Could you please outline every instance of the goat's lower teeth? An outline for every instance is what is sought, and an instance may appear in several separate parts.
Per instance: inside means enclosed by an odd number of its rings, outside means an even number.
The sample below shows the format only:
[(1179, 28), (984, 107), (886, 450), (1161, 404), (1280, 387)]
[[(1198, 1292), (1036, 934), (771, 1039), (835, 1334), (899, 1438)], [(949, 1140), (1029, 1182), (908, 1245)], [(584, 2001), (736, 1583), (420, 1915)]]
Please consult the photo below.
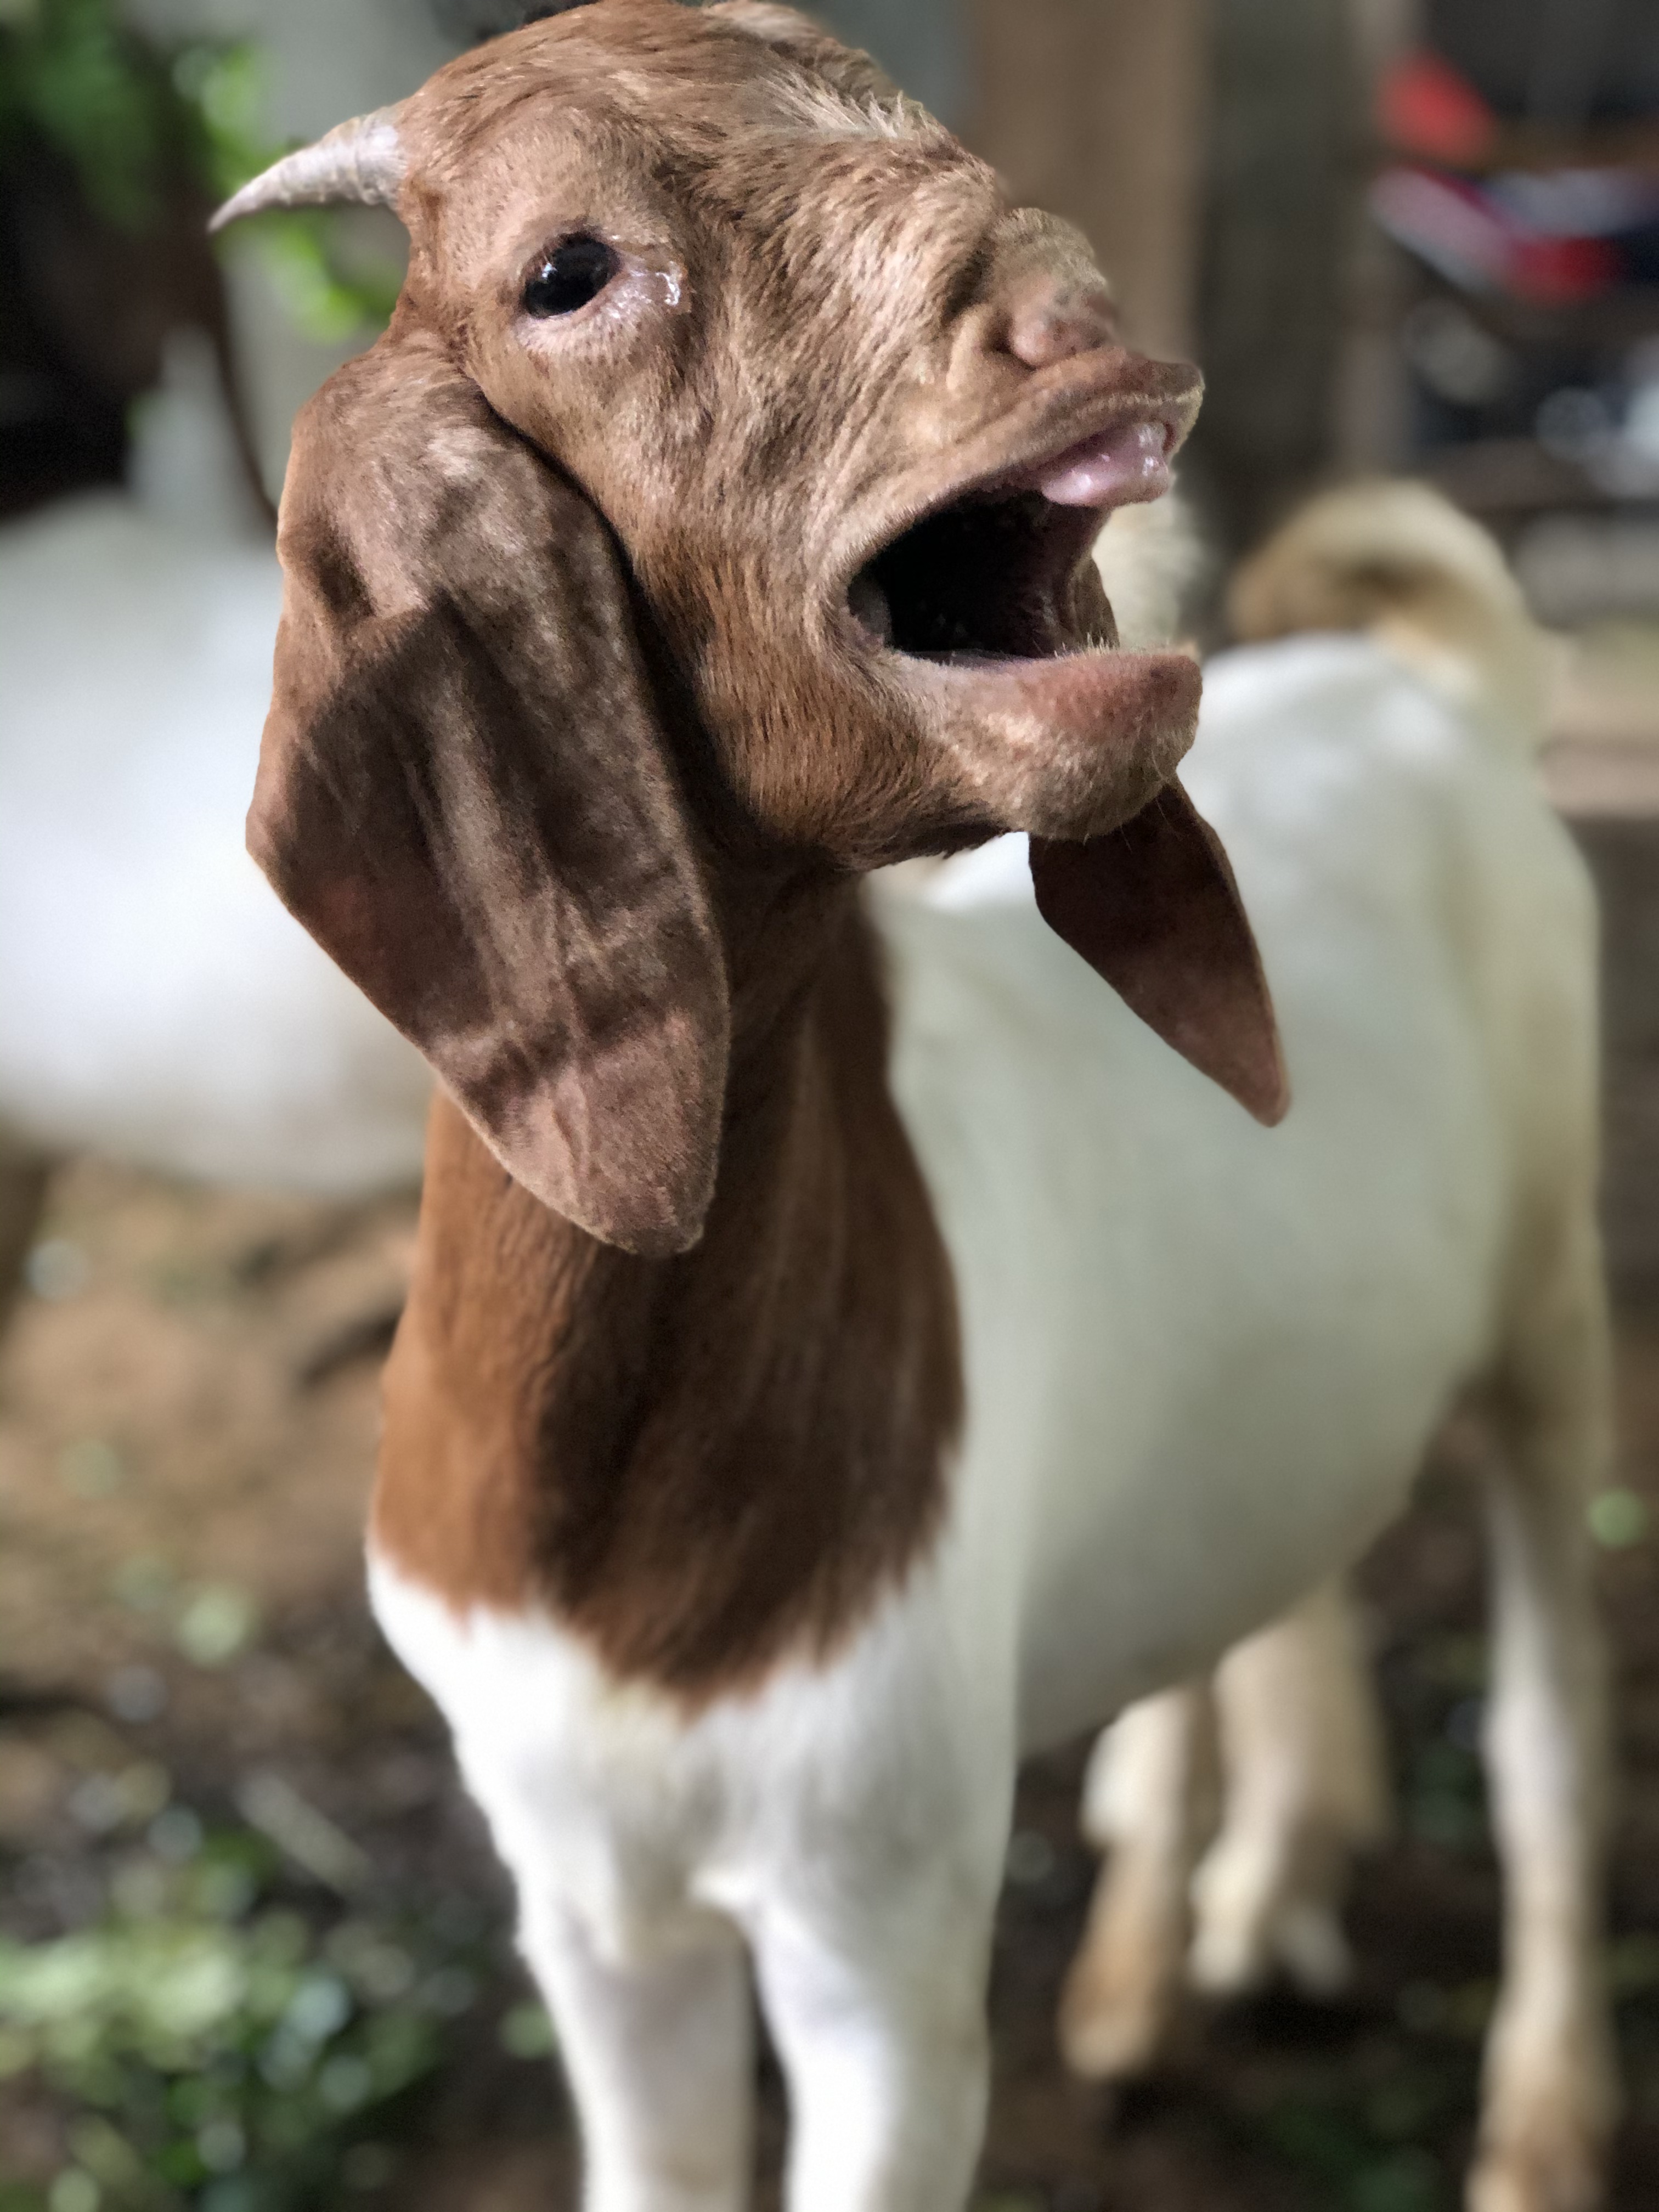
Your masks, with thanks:
[(876, 580), (866, 573), (862, 573), (854, 580), (849, 590), (849, 604), (855, 618), (884, 645), (890, 645), (894, 637), (890, 608), (885, 592)]

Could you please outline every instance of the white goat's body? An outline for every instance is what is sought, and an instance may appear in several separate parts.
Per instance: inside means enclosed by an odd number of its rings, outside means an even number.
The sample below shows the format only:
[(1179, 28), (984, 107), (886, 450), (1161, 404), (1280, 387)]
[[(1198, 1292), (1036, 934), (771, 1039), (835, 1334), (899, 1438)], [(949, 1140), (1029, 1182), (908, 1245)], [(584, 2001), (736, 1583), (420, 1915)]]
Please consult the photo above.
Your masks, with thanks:
[(1296, 1098), (1285, 1127), (1266, 1133), (1141, 1027), (1035, 914), (1018, 840), (952, 865), (921, 902), (884, 898), (896, 1015), (893, 1079), (945, 1228), (963, 1310), (969, 1419), (937, 1552), (831, 1660), (779, 1667), (759, 1690), (684, 1719), (667, 1698), (609, 1680), (577, 1641), (545, 1619), (452, 1613), (380, 1564), (376, 1607), (395, 1647), (447, 1711), (465, 1772), (521, 1888), (526, 1949), (554, 2002), (584, 2111), (595, 2212), (659, 2207), (665, 2165), (684, 2173), (685, 2204), (731, 2205), (744, 2165), (747, 2050), (732, 1927), (747, 1936), (795, 2100), (793, 2212), (957, 2204), (966, 2186), (982, 2092), (982, 1980), (1018, 1752), (1082, 1729), (1202, 1665), (1355, 1553), (1400, 1507), (1434, 1426), (1459, 1391), (1501, 1363), (1526, 1309), (1580, 1270), (1595, 1308), (1592, 911), (1584, 874), (1516, 749), (1369, 641), (1325, 638), (1243, 652), (1213, 665), (1189, 785), (1231, 854), (1273, 985)]
[(52, 1153), (82, 1147), (168, 1171), (348, 1195), (418, 1179), (430, 1079), (421, 1060), (276, 902), (243, 849), (242, 823), (267, 705), (282, 576), (269, 546), (155, 518), (129, 495), (107, 492), (64, 502), (0, 534), (0, 1125), (11, 1140)]
[(1201, 732), (1185, 776), (1231, 853), (1275, 993), (1295, 1102), (1281, 1129), (1264, 1131), (1167, 1050), (1045, 929), (1031, 902), (1021, 839), (955, 864), (925, 902), (887, 913), (898, 1011), (894, 1079), (945, 1230), (963, 1307), (970, 1406), (957, 1498), (992, 1588), (1016, 1578), (1022, 1741), (1053, 1741), (1206, 1662), (1360, 1547), (1398, 1509), (1436, 1424), (1501, 1349), (1525, 1220), (1594, 1178), (1593, 906), (1583, 868), (1506, 733), (1439, 696), (1369, 641), (1321, 637), (1228, 654), (1210, 665)]

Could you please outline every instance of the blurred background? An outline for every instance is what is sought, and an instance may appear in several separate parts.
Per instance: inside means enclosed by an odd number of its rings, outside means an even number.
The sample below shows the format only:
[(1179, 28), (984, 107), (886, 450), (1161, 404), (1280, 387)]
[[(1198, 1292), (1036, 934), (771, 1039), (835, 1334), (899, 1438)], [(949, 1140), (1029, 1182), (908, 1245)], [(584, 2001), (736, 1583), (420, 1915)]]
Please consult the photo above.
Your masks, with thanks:
[[(398, 287), (402, 234), (371, 210), (267, 216), (210, 249), (207, 210), (281, 148), (411, 90), (449, 54), (519, 18), (507, 0), (0, 0), (0, 1306), (17, 1289), (0, 1353), (0, 2212), (200, 2205), (213, 2212), (391, 2203), (420, 2212), (506, 2212), (574, 2201), (570, 2128), (547, 2070), (548, 2027), (512, 1957), (506, 1893), (429, 1709), (380, 1646), (362, 1603), (357, 1544), (374, 1437), (375, 1369), (398, 1314), (414, 1217), (422, 1078), (343, 1026), (329, 1054), (254, 1056), (213, 994), (266, 911), (227, 879), (222, 926), (176, 893), (232, 848), (258, 742), (276, 598), (269, 531), (296, 405), (383, 320)], [(1001, 167), (1017, 193), (1078, 220), (1114, 278), (1133, 339), (1202, 362), (1209, 393), (1182, 477), (1212, 551), (1188, 621), (1213, 643), (1226, 567), (1314, 487), (1366, 471), (1425, 476), (1496, 532), (1559, 647), (1547, 777), (1590, 860), (1604, 903), (1608, 1247), (1620, 1318), (1621, 1462), (1591, 1517), (1618, 1650), (1622, 1787), (1613, 1960), (1631, 2099), (1613, 2212), (1659, 2204), (1659, 0), (835, 0), (817, 9)], [(1078, 1759), (1042, 1761), (1024, 1781), (993, 1987), (1000, 2068), (980, 2211), (1447, 2212), (1456, 2203), (1497, 1956), (1497, 1889), (1476, 1753), (1485, 1668), (1478, 1526), (1449, 1455), (1361, 1577), (1400, 1784), (1400, 1834), (1359, 1881), (1353, 1992), (1319, 2009), (1273, 1995), (1193, 2028), (1159, 2079), (1116, 2102), (1060, 2075), (1051, 2015), (1091, 1875), (1073, 1828)], [(179, 1120), (157, 1037), (200, 1075), (199, 1149), (175, 1158), (155, 1132)], [(212, 1114), (255, 1093), (282, 1106), (258, 1146), (212, 1140)], [(38, 951), (74, 935), (96, 891), (85, 1006)], [(126, 1052), (95, 1114), (64, 1034)], [(348, 1078), (376, 1102), (356, 1150), (323, 1146)], [(305, 975), (285, 1000), (297, 1039), (345, 1016)]]

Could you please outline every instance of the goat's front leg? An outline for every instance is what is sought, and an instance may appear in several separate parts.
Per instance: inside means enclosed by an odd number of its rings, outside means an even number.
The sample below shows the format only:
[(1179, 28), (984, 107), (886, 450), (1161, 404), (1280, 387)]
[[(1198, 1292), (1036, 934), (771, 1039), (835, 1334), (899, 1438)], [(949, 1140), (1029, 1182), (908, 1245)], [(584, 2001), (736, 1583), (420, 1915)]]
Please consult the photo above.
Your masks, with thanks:
[(940, 1871), (940, 1879), (896, 1882), (875, 1870), (849, 1913), (817, 1900), (805, 1912), (786, 1906), (764, 1915), (753, 1932), (762, 2001), (787, 2077), (792, 2119), (787, 2191), (787, 2212), (959, 2212), (966, 2199), (984, 2126), (988, 2078), (988, 2037), (984, 2005), (997, 1873), (965, 1885)]
[(753, 2021), (746, 1960), (738, 1935), (712, 1923), (708, 1941), (636, 1964), (601, 1959), (582, 1925), (561, 1905), (524, 1893), (521, 1945), (549, 2004), (580, 2124), (585, 2163), (584, 2212), (742, 2212), (751, 2186)]
[(1601, 1953), (1605, 1776), (1604, 1656), (1591, 1586), (1584, 1506), (1608, 1463), (1609, 1354), (1604, 1301), (1593, 1252), (1561, 1274), (1524, 1323), (1512, 1350), (1487, 1487), (1493, 1590), (1493, 1674), (1485, 1746), (1505, 1893), (1504, 1965), (1498, 2003), (1487, 2048), (1480, 2148), (1469, 2191), (1470, 2212), (1586, 2212), (1600, 2200), (1601, 2162), (1617, 2108), (1617, 2081)]

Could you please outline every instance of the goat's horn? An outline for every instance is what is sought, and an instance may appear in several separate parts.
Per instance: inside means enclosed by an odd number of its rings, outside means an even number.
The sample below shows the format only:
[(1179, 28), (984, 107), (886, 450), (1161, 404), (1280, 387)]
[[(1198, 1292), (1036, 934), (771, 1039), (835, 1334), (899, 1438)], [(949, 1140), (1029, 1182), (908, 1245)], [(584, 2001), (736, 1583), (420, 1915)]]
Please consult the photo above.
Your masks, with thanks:
[(345, 201), (392, 206), (406, 167), (394, 107), (385, 107), (340, 125), (313, 144), (286, 155), (244, 185), (215, 213), (208, 228), (215, 232), (238, 219), (267, 209)]

